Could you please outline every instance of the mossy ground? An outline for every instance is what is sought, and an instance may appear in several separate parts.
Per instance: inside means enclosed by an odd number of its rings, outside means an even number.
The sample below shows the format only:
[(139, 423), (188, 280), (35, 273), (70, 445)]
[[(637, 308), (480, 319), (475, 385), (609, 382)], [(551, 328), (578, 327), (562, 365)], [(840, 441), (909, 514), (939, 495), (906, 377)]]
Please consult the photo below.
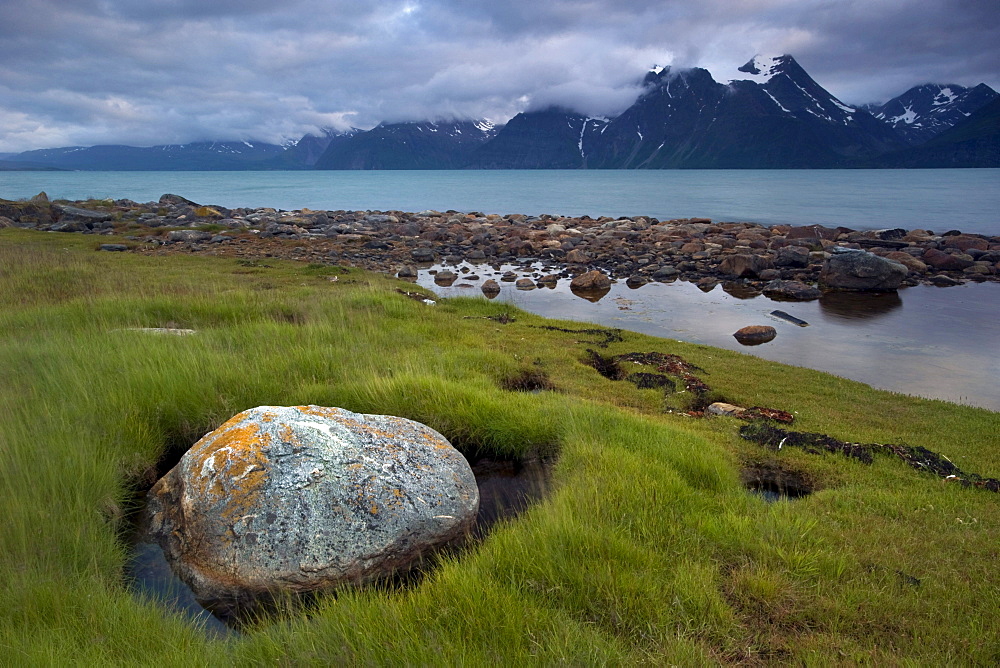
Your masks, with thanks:
[[(397, 292), (399, 284), (374, 274), (286, 262), (248, 263), (213, 257), (154, 257), (96, 252), (92, 237), (0, 230), (0, 580), (0, 647), (7, 662), (28, 665), (430, 664), (763, 663), (983, 664), (1000, 662), (999, 494), (956, 486), (883, 457), (870, 466), (835, 455), (763, 450), (737, 437), (737, 420), (691, 418), (682, 414), (691, 397), (606, 379), (587, 363), (593, 337), (538, 326), (580, 329), (579, 324), (555, 323), (482, 299), (444, 300), (431, 307)], [(262, 405), (335, 405), (357, 412), (393, 414), (425, 422), (465, 451), (559, 453), (548, 498), (459, 556), (447, 558), (417, 586), (403, 590), (371, 589), (321, 598), (315, 607), (262, 622), (238, 638), (215, 640), (185, 619), (131, 593), (123, 580), (130, 495), (167, 452), (185, 448), (237, 412)], [(601, 353), (670, 352), (699, 367), (715, 396), (746, 406), (766, 406), (794, 412), (797, 428), (856, 442), (905, 443), (945, 454), (964, 470), (995, 477), (1000, 473), (1000, 418), (997, 413), (883, 392), (843, 379), (722, 350), (626, 333)], [(744, 490), (739, 471), (747, 465), (792, 471), (816, 490), (800, 500), (769, 504)], [(176, 327), (198, 330), (191, 336), (156, 335), (131, 328)]]

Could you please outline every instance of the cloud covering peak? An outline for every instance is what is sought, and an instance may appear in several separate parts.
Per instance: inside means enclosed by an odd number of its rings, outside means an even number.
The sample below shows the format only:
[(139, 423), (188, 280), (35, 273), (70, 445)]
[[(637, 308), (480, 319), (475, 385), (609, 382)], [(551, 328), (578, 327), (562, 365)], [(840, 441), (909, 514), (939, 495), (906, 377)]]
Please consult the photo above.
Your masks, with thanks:
[(276, 142), (321, 127), (370, 127), (379, 122), (443, 118), (488, 118), (501, 123), (523, 109), (559, 105), (590, 115), (615, 115), (635, 100), (643, 74), (653, 65), (702, 66), (713, 72), (733, 71), (755, 53), (792, 53), (811, 75), (840, 98), (858, 102), (887, 99), (916, 84), (937, 80), (1000, 87), (1000, 49), (993, 33), (995, 4), (978, 0), (830, 3), (825, 0), (764, 0), (754, 4), (712, 0), (696, 3), (655, 0), (525, 1), (481, 3), (470, 0), (288, 0), (282, 4), (260, 0), (25, 0), (0, 4), (0, 35), (5, 51), (0, 68), (0, 151), (106, 143), (146, 145), (204, 140), (258, 139)]

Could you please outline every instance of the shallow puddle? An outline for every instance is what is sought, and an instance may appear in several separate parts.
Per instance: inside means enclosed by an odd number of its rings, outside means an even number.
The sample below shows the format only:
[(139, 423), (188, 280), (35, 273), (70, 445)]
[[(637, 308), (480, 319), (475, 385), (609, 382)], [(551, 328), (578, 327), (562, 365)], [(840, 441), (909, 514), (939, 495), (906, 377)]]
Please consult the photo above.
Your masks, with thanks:
[[(496, 523), (514, 518), (542, 498), (548, 488), (551, 465), (541, 459), (512, 460), (478, 457), (471, 464), (480, 493), (480, 504), (470, 537), (474, 541), (484, 538)], [(224, 637), (238, 633), (239, 619), (222, 619), (201, 606), (188, 586), (174, 574), (159, 544), (146, 540), (145, 528), (140, 526), (135, 529), (131, 548), (132, 556), (126, 567), (125, 575), (130, 588), (139, 595), (151, 598), (165, 607), (203, 625), (209, 636)], [(405, 585), (416, 576), (402, 576), (397, 584)]]
[[(705, 291), (690, 282), (650, 283), (631, 289), (622, 280), (612, 285), (610, 292), (596, 302), (578, 297), (569, 288), (569, 278), (561, 278), (557, 284), (531, 290), (516, 290), (512, 283), (498, 280), (507, 271), (519, 277), (554, 273), (554, 266), (538, 263), (528, 267), (513, 265), (492, 266), (464, 263), (449, 268), (471, 267), (483, 280), (496, 279), (502, 287), (497, 300), (546, 317), (581, 321), (663, 337), (729, 349), (770, 360), (825, 371), (887, 390), (972, 405), (1000, 411), (1000, 357), (990, 352), (1000, 349), (1000, 284), (971, 283), (947, 288), (919, 285), (884, 294), (828, 293), (818, 300), (807, 302), (775, 301), (740, 283), (723, 283)], [(732, 333), (748, 325), (770, 325), (778, 331), (775, 340), (749, 349), (736, 342)], [(479, 287), (443, 287), (435, 285), (429, 270), (445, 266), (421, 268), (416, 282), (444, 297), (481, 295)], [(776, 310), (810, 325), (805, 328), (771, 313)]]

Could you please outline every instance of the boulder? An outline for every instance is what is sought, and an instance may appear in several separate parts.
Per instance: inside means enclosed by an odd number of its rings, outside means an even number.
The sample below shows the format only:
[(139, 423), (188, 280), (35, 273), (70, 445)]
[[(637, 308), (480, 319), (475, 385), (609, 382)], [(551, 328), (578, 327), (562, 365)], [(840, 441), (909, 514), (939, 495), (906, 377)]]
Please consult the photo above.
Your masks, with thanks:
[(424, 554), (465, 535), (474, 522), (480, 500), (476, 481), (467, 460), (440, 434), (422, 424), (398, 417), (359, 414), (341, 409), (315, 406), (262, 406), (242, 412), (197, 442), (149, 492), (146, 513), (149, 535), (160, 544), (174, 571), (187, 583), (202, 604), (220, 614), (232, 614), (267, 602), (277, 594), (313, 591), (370, 580), (409, 568)]
[(483, 291), (483, 294), (492, 299), (500, 293), (500, 284), (495, 281), (491, 278), (484, 282), (481, 288), (478, 288)]
[(823, 294), (820, 290), (816, 288), (805, 284), (799, 281), (773, 280), (764, 287), (763, 292), (765, 295), (773, 299), (783, 300), (804, 301), (817, 299)]
[(907, 275), (908, 269), (900, 263), (883, 258), (863, 250), (849, 250), (832, 254), (826, 261), (820, 274), (820, 281), (823, 285), (833, 288), (866, 291), (888, 291), (897, 289)]
[(536, 286), (534, 281), (529, 278), (519, 278), (515, 283), (515, 287), (520, 290), (530, 290), (535, 289)]
[(754, 278), (759, 276), (763, 271), (774, 267), (773, 261), (769, 258), (756, 255), (744, 254), (726, 256), (719, 265), (719, 272), (740, 278), (741, 277)]
[(733, 335), (740, 344), (747, 345), (757, 345), (771, 341), (776, 337), (776, 331), (774, 327), (768, 326), (747, 326), (737, 331)]
[(416, 279), (418, 276), (418, 272), (416, 268), (411, 265), (403, 265), (398, 268), (397, 273), (397, 277), (404, 279)]
[(112, 219), (112, 213), (105, 211), (97, 211), (70, 206), (52, 205), (52, 210), (58, 218), (58, 224), (76, 228), (72, 230), (67, 229), (66, 231), (80, 231), (80, 229), (91, 229), (98, 226)]
[(922, 259), (928, 266), (940, 271), (961, 271), (973, 265), (974, 261), (966, 256), (960, 256), (947, 253), (937, 249), (929, 248), (923, 254)]
[(433, 262), (435, 257), (434, 252), (429, 248), (416, 248), (411, 251), (411, 258), (415, 261), (421, 263), (426, 263)]
[(207, 241), (211, 239), (212, 234), (207, 232), (187, 229), (188, 230), (173, 230), (167, 233), (167, 238), (170, 241), (185, 242), (192, 242)]
[(499, 285), (494, 279), (489, 279), (482, 284), (481, 289), (484, 295), (491, 299), (497, 296), (502, 291)]
[(800, 268), (808, 267), (810, 258), (808, 249), (800, 246), (789, 246), (780, 249), (775, 257), (774, 264), (779, 267)]
[(447, 287), (453, 284), (457, 278), (457, 274), (449, 270), (443, 270), (434, 275), (434, 282), (439, 285)]
[(579, 275), (573, 278), (570, 284), (571, 290), (578, 291), (596, 291), (609, 290), (611, 286), (611, 279), (603, 273), (597, 270), (593, 270)]

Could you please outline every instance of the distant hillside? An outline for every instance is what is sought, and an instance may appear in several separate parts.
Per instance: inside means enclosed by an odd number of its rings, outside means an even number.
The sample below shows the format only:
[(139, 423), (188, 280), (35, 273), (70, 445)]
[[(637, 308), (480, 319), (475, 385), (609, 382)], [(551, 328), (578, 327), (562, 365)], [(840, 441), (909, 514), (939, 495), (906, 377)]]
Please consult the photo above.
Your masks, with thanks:
[(998, 97), (998, 93), (988, 86), (981, 84), (973, 88), (967, 88), (953, 84), (944, 85), (926, 84), (911, 89), (882, 105), (864, 107), (877, 118), (891, 125), (909, 145), (917, 145), (927, 141), (957, 124)]
[(453, 121), (449, 122), (423, 122), (382, 124), (366, 132), (360, 132), (331, 144), (316, 163), (316, 169), (395, 170), (420, 169), (455, 169), (465, 167), (473, 152), (496, 134), (496, 128), (489, 121)]
[(56, 167), (61, 169), (106, 171), (151, 171), (222, 170), (235, 171), (260, 168), (263, 161), (276, 157), (284, 152), (284, 147), (263, 142), (198, 142), (181, 145), (165, 145), (149, 147), (137, 147), (114, 145), (103, 145), (88, 147), (72, 147), (31, 151), (18, 154), (17, 160)]
[(992, 102), (973, 113), (964, 120), (922, 145), (883, 156), (875, 164), (879, 167), (914, 168), (1000, 168), (1000, 98), (995, 98)]

